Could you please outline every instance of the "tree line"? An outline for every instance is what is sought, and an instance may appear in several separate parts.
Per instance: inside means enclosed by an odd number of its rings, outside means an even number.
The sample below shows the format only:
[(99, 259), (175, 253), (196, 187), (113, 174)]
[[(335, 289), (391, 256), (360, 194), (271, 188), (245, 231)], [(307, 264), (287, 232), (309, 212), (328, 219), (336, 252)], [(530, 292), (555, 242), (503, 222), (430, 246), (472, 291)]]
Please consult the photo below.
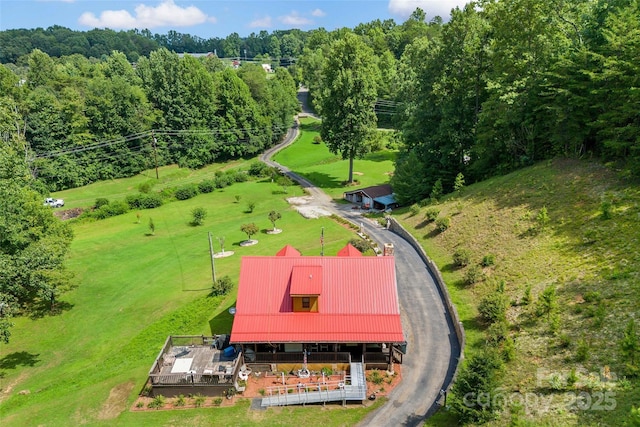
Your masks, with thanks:
[[(333, 32), (311, 31), (296, 71), (309, 88), (319, 114), (332, 116), (332, 102), (351, 106), (366, 96), (368, 102), (359, 110), (360, 118), (370, 111), (391, 113), (395, 127), (401, 131), (404, 143), (398, 157), (392, 183), (400, 203), (411, 203), (427, 198), (435, 186), (443, 185), (445, 193), (452, 190), (457, 176), (462, 173), (468, 183), (507, 172), (553, 156), (598, 157), (619, 169), (623, 176), (640, 176), (640, 116), (637, 108), (640, 103), (640, 3), (636, 0), (582, 0), (573, 2), (530, 0), (481, 0), (453, 10), (449, 22), (445, 23), (438, 19), (426, 22), (424, 12), (418, 9), (402, 26), (392, 26), (378, 20)], [(376, 96), (370, 97), (355, 75), (376, 83)], [(355, 52), (336, 75), (335, 56), (349, 55), (345, 52)], [(357, 94), (336, 88), (336, 82), (348, 81)], [(361, 144), (347, 148), (357, 156), (362, 155)], [(334, 132), (325, 127), (323, 136), (331, 137)], [(345, 51), (344, 43), (349, 40), (351, 47)], [(363, 58), (367, 66), (359, 66)]]
[(301, 54), (307, 32), (296, 29), (286, 30), (277, 30), (270, 33), (266, 29), (242, 38), (235, 32), (224, 38), (217, 37), (205, 38), (172, 30), (165, 34), (153, 33), (149, 29), (120, 31), (98, 28), (87, 31), (75, 31), (59, 25), (55, 25), (47, 28), (23, 29), (13, 29), (0, 31), (0, 63), (22, 65), (33, 50), (38, 49), (52, 57), (57, 58), (77, 54), (89, 58), (103, 59), (115, 51), (123, 52), (130, 62), (137, 62), (140, 57), (147, 57), (153, 51), (163, 48), (179, 53), (214, 53), (221, 58), (241, 58), (251, 59), (255, 58), (276, 61), (284, 60), (290, 62)]
[(286, 133), (298, 108), (295, 81), (285, 68), (279, 68), (269, 76), (260, 65), (246, 64), (238, 71), (214, 57), (204, 58), (182, 57), (163, 48), (140, 58), (135, 69), (122, 52), (113, 52), (102, 61), (93, 61), (77, 54), (56, 59), (37, 49), (27, 56), (28, 69), (23, 79), (5, 66), (0, 67), (0, 95), (6, 120), (20, 122), (16, 130), (27, 143), (28, 158), (33, 175), (51, 191), (80, 186), (99, 180), (130, 176), (158, 164), (178, 164), (183, 167), (198, 168), (218, 160), (254, 155), (276, 142)]

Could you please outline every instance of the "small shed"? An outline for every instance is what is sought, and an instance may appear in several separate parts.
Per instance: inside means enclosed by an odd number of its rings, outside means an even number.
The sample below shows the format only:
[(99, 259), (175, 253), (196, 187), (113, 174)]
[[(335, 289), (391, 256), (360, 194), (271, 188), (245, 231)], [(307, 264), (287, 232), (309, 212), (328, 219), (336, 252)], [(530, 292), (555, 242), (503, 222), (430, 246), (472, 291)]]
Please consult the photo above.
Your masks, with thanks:
[(349, 201), (358, 205), (363, 209), (375, 209), (384, 210), (397, 207), (398, 205), (395, 199), (391, 185), (387, 184), (383, 184), (381, 185), (373, 186), (355, 190), (344, 193), (344, 198)]

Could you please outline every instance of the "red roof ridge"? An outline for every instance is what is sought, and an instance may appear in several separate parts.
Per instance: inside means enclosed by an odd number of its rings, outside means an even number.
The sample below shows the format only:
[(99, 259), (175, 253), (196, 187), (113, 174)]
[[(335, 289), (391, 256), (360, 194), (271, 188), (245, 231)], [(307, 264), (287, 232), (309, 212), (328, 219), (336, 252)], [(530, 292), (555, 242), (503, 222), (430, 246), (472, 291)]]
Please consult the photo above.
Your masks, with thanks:
[(276, 253), (276, 256), (301, 256), (301, 253), (293, 247), (292, 246), (287, 244), (281, 250)]
[(349, 243), (337, 253), (337, 256), (342, 257), (359, 257), (363, 256), (361, 252), (359, 250)]

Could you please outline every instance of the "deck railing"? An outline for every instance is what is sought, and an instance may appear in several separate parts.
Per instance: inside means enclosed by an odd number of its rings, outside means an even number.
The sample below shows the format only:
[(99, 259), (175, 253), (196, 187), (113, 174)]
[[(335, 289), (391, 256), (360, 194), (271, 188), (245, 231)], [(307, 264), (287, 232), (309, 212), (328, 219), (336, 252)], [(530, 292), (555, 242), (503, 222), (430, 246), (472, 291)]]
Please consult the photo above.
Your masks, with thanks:
[[(267, 352), (259, 352), (255, 354), (255, 359), (249, 363), (302, 363), (304, 356), (303, 352), (293, 352), (289, 353), (279, 352), (275, 353)], [(314, 352), (307, 355), (307, 363), (326, 363), (330, 362), (337, 363), (351, 363), (351, 356), (349, 352)]]

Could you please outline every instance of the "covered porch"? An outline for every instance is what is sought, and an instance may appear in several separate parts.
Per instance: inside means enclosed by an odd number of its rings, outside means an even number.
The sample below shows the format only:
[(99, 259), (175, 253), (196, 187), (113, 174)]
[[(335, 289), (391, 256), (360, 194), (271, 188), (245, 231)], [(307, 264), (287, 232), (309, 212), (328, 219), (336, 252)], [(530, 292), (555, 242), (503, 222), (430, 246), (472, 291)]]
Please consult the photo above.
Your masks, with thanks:
[(265, 343), (242, 343), (241, 346), (245, 361), (248, 365), (255, 364), (302, 364), (305, 359), (307, 363), (324, 364), (363, 362), (365, 369), (378, 369), (393, 370), (393, 363), (402, 363), (403, 352), (401, 343)]

